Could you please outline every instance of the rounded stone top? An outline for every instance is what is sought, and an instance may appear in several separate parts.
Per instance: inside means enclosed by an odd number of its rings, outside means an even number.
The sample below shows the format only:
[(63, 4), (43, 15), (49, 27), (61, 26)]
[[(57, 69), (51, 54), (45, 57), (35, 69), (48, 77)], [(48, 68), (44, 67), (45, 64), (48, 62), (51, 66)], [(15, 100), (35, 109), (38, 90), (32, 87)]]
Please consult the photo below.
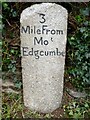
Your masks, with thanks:
[(60, 9), (67, 14), (67, 10), (63, 7), (60, 5), (53, 3), (43, 3), (39, 4), (35, 4), (29, 7), (28, 7), (22, 11), (20, 21), (21, 23), (23, 19), (24, 20), (28, 18), (28, 16), (30, 16), (34, 15), (34, 14), (39, 12), (51, 10), (49, 9), (52, 7), (57, 10), (61, 10)]

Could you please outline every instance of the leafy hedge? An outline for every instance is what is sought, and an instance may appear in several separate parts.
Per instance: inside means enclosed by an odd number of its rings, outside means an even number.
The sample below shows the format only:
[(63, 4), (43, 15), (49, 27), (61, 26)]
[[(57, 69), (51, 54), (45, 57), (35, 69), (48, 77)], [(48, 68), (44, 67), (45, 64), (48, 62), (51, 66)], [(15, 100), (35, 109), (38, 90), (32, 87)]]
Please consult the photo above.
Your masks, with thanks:
[(90, 87), (90, 20), (89, 16), (90, 10), (90, 6), (89, 6), (84, 9), (80, 9), (79, 15), (76, 15), (75, 18), (77, 22), (78, 25), (76, 33), (74, 35), (70, 35), (68, 38), (68, 51), (67, 56), (69, 61), (70, 61), (69, 65), (71, 66), (69, 67), (68, 68), (68, 72), (71, 77), (71, 79), (70, 79), (73, 84), (79, 89), (77, 90), (83, 90), (88, 88), (86, 87)]

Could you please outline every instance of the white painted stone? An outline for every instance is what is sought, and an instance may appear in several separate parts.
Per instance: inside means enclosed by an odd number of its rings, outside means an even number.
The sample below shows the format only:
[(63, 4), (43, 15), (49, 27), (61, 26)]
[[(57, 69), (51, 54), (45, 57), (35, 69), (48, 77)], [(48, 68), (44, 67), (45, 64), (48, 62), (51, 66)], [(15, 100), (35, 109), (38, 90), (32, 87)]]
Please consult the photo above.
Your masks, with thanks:
[[(24, 103), (26, 107), (30, 108), (30, 110), (33, 110), (38, 111), (44, 113), (48, 113), (53, 111), (59, 107), (61, 103), (63, 92), (63, 81), (64, 75), (65, 55), (66, 44), (67, 34), (67, 10), (61, 6), (54, 3), (43, 3), (41, 4), (37, 4), (27, 8), (22, 12), (20, 20), (21, 26), (21, 44), (22, 64), (22, 71), (23, 85), (23, 89)], [(31, 51), (30, 54), (29, 56), (27, 51)], [(32, 50), (34, 51), (33, 55), (30, 55), (32, 54)], [(48, 51), (48, 55), (46, 56), (47, 51)], [(40, 39), (42, 36), (42, 42)], [(59, 53), (57, 54), (58, 50), (61, 54)], [(37, 53), (38, 51), (38, 55), (36, 55)]]

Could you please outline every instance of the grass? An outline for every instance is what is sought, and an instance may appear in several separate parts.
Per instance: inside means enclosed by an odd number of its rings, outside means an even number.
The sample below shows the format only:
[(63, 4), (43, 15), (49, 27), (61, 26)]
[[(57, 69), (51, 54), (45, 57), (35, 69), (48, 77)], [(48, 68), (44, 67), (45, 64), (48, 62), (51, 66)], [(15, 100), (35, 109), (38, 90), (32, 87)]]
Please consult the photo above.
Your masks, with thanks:
[(18, 118), (52, 118), (52, 115), (50, 114), (41, 114), (35, 111), (32, 111), (26, 108), (23, 104), (22, 100), (22, 96), (20, 94), (12, 93), (3, 93), (2, 96), (2, 117), (3, 119)]

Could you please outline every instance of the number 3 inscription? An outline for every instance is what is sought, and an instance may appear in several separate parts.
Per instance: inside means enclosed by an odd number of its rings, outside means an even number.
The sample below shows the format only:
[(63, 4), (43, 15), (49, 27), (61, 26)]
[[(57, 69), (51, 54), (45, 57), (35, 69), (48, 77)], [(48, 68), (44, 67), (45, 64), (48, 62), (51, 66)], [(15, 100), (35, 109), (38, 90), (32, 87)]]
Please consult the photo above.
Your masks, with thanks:
[(46, 21), (45, 16), (45, 14), (40, 13), (39, 16), (43, 19), (39, 21), (41, 22), (39, 23), (44, 23)]

